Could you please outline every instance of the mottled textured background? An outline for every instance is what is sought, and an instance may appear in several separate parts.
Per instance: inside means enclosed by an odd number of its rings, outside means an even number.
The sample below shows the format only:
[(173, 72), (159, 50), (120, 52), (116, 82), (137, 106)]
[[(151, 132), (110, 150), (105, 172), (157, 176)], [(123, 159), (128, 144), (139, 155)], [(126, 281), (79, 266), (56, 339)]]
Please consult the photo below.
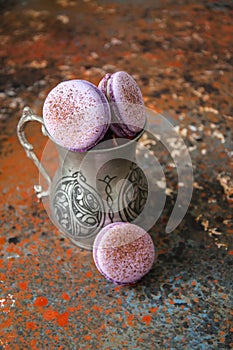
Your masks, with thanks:
[[(233, 84), (232, 56), (233, 26), (233, 1), (97, 1), (39, 0), (17, 1), (0, 1), (0, 73), (0, 119), (1, 165), (0, 306), (0, 349), (199, 349), (233, 349), (233, 313), (232, 292), (233, 232), (232, 219), (233, 197), (232, 162), (233, 150), (232, 138), (233, 118), (232, 98)], [(38, 181), (38, 171), (26, 156), (17, 139), (15, 127), (26, 104), (41, 116), (43, 102), (48, 92), (61, 80), (78, 78), (85, 79), (97, 84), (106, 72), (113, 72), (123, 69), (134, 76), (142, 91), (146, 106), (164, 115), (176, 128), (188, 147), (193, 163), (194, 178), (192, 202), (181, 224), (171, 233), (165, 233), (166, 224), (177, 195), (177, 174), (171, 163), (171, 157), (159, 143), (153, 149), (164, 170), (167, 182), (167, 199), (163, 214), (151, 230), (158, 257), (151, 272), (136, 286), (120, 287), (106, 281), (95, 268), (91, 252), (80, 249), (61, 236), (49, 219), (42, 203), (38, 203), (32, 187)], [(38, 155), (42, 154), (46, 139), (41, 135), (39, 126), (33, 124), (27, 127), (29, 140), (34, 144)]]

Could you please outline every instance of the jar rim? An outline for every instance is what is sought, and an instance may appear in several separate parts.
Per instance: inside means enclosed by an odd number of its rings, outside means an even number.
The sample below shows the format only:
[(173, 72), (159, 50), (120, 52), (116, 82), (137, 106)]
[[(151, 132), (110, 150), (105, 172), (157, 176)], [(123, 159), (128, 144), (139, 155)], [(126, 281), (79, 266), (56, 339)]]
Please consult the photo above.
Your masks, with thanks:
[[(68, 152), (76, 153), (80, 153), (84, 154), (88, 152), (95, 153), (100, 153), (116, 151), (125, 148), (123, 147), (127, 147), (134, 143), (134, 142), (139, 140), (142, 136), (146, 129), (147, 119), (146, 119), (145, 123), (142, 129), (134, 138), (130, 139), (129, 139), (126, 137), (117, 137), (122, 140), (126, 140), (128, 141), (120, 145), (112, 146), (114, 147), (98, 148), (96, 149), (95, 147), (99, 145), (101, 145), (102, 140), (96, 145), (92, 148), (86, 151), (80, 152), (82, 151), (76, 151), (65, 147), (58, 143), (50, 134), (45, 126), (46, 125), (43, 125), (45, 132), (49, 138), (57, 147), (62, 149)], [(105, 140), (108, 141), (110, 140)]]

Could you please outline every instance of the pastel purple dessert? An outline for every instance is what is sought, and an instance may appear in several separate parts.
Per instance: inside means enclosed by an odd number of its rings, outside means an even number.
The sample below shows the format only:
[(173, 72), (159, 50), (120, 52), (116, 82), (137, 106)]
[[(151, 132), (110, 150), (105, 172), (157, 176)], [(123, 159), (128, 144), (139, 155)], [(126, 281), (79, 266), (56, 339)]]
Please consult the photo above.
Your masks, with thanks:
[(155, 259), (155, 254), (154, 245), (151, 237), (145, 230), (138, 226), (130, 223), (122, 222), (118, 222), (107, 225), (103, 228), (95, 238), (93, 249), (93, 257), (97, 268), (102, 275), (107, 279), (119, 285), (123, 285), (134, 284), (150, 271)]
[(110, 127), (115, 133), (118, 137), (126, 137), (131, 138), (137, 135), (144, 127), (146, 120), (146, 116), (144, 104), (142, 94), (140, 89), (138, 85), (134, 79), (128, 73), (123, 71), (120, 71), (112, 74), (107, 73), (104, 78), (100, 82), (98, 87), (106, 96), (111, 106), (112, 114), (112, 121)]
[(69, 150), (83, 152), (88, 150), (96, 145), (104, 136), (109, 126), (111, 118), (111, 111), (107, 100), (103, 93), (93, 84), (84, 80), (70, 80), (59, 83), (54, 89), (52, 89), (45, 100), (43, 108), (43, 117), (46, 129), (55, 142)]

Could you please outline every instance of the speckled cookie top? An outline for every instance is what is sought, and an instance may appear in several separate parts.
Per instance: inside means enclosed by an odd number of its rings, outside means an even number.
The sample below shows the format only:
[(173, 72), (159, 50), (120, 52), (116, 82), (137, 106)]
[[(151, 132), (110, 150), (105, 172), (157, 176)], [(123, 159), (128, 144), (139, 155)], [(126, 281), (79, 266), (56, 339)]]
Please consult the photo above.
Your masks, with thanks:
[(132, 136), (142, 130), (145, 124), (146, 117), (143, 99), (141, 91), (138, 85), (131, 75), (124, 71), (120, 71), (111, 75), (107, 85), (107, 95), (111, 103), (111, 106), (116, 116), (120, 123), (123, 123), (123, 128), (125, 132)]
[(95, 241), (93, 254), (96, 265), (100, 272), (108, 279), (118, 284), (122, 284), (135, 283), (147, 273), (148, 273), (152, 266), (155, 258), (155, 254), (153, 242), (149, 234), (141, 228), (135, 225), (128, 223), (115, 223), (107, 226), (100, 232)]
[(43, 110), (43, 116), (46, 128), (51, 136), (57, 143), (66, 148), (76, 151), (84, 151), (89, 149), (101, 140), (105, 133), (109, 125), (110, 119), (110, 110), (106, 99), (99, 89), (91, 83), (84, 80), (72, 80), (62, 82), (55, 87), (48, 95), (44, 103)]
[(113, 131), (117, 136), (122, 137), (132, 137), (142, 130), (145, 124), (146, 120), (146, 115), (143, 98), (141, 91), (138, 85), (131, 75), (124, 71), (119, 71), (112, 74), (108, 73), (103, 77), (99, 83), (98, 87), (100, 91), (104, 93), (108, 100), (111, 106), (112, 116), (112, 121), (110, 126)]

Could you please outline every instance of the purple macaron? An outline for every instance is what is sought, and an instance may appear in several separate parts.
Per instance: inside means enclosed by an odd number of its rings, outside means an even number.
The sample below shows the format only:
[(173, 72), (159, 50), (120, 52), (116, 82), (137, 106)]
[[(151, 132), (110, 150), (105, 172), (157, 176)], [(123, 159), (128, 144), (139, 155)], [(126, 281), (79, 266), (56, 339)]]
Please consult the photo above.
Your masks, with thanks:
[(144, 128), (146, 120), (146, 115), (145, 110), (144, 103), (141, 91), (138, 85), (134, 79), (128, 73), (123, 71), (120, 71), (112, 74), (107, 73), (104, 78), (100, 82), (98, 87), (106, 96), (111, 106), (112, 114), (112, 121), (110, 127), (115, 133), (118, 137), (126, 137), (131, 138), (135, 136)]
[(153, 242), (151, 237), (145, 230), (138, 226), (130, 223), (122, 222), (118, 222), (107, 225), (103, 228), (95, 238), (93, 249), (93, 257), (97, 268), (102, 275), (107, 279), (119, 285), (125, 285), (134, 284), (150, 271), (155, 259), (155, 251)]
[(53, 140), (58, 144), (72, 151), (84, 152), (95, 146), (104, 136), (109, 126), (111, 119), (111, 111), (107, 100), (104, 94), (93, 84), (84, 80), (70, 80), (59, 83), (54, 89), (52, 89), (45, 100), (43, 108), (43, 117), (46, 129)]

